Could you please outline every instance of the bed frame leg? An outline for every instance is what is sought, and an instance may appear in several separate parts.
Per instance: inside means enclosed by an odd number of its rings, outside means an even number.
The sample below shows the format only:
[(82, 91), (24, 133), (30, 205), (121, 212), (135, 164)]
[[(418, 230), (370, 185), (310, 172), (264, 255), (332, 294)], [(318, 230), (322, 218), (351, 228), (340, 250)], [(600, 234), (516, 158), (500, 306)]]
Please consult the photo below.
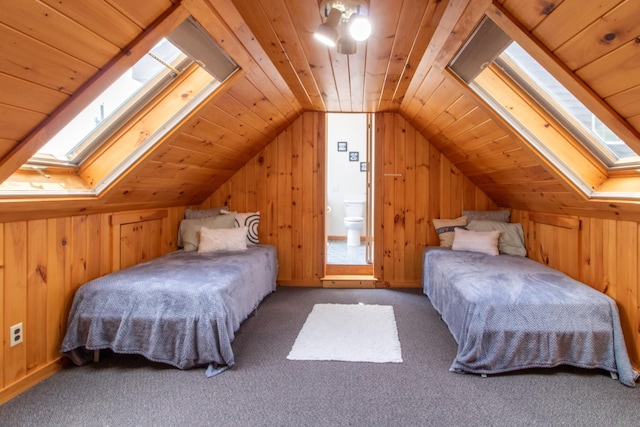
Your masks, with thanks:
[(93, 361), (94, 363), (98, 363), (99, 362), (100, 350), (94, 350), (93, 353)]
[(615, 372), (610, 372), (610, 375), (613, 380), (618, 380), (618, 374)]

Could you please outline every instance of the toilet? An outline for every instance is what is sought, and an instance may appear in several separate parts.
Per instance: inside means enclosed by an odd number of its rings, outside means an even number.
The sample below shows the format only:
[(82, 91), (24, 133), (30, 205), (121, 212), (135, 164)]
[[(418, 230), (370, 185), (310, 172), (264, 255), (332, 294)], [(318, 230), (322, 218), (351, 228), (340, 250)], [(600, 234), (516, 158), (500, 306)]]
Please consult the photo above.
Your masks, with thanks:
[(347, 229), (347, 246), (360, 246), (360, 231), (364, 224), (365, 201), (361, 200), (344, 200), (344, 206), (345, 212), (344, 223)]

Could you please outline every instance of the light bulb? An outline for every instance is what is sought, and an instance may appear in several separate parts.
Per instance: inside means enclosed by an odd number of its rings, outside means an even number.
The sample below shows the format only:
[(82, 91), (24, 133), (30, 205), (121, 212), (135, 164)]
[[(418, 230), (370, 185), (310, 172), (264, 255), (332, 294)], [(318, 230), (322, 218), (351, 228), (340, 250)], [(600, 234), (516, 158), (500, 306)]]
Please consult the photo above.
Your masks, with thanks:
[(336, 43), (338, 37), (338, 33), (337, 28), (339, 23), (342, 16), (342, 12), (338, 9), (332, 8), (327, 18), (326, 22), (320, 25), (314, 34), (315, 38), (327, 46), (334, 47)]
[(363, 16), (358, 14), (353, 14), (349, 21), (349, 32), (355, 41), (362, 41), (367, 40), (370, 35), (372, 30), (371, 25), (368, 19)]

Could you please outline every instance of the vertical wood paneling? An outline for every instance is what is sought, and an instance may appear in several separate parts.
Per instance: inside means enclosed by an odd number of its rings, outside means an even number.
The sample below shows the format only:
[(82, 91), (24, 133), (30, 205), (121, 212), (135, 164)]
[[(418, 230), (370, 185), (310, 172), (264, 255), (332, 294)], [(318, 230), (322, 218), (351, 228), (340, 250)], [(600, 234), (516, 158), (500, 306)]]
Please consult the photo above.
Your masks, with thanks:
[(120, 268), (122, 269), (156, 258), (162, 254), (162, 248), (159, 244), (162, 234), (162, 219), (151, 220), (120, 225)]
[(4, 349), (3, 368), (5, 385), (11, 384), (26, 375), (27, 359), (27, 340), (22, 344), (10, 347), (10, 341), (9, 330), (12, 325), (22, 322), (24, 327), (24, 336), (29, 337), (30, 331), (27, 326), (27, 248), (25, 244), (27, 233), (27, 224), (24, 220), (20, 222), (5, 223), (4, 238), (4, 251), (5, 259), (4, 272), (5, 276), (3, 318)]
[(640, 343), (638, 317), (638, 223), (629, 221), (617, 221), (617, 262), (616, 266), (617, 272), (617, 282), (616, 287), (618, 290), (616, 297), (621, 321), (626, 343), (629, 349), (634, 349), (631, 356), (632, 360), (636, 366), (640, 366), (639, 347)]
[(393, 147), (394, 155), (392, 168), (397, 176), (393, 180), (394, 203), (392, 204), (393, 208), (393, 246), (387, 245), (392, 254), (394, 277), (396, 281), (404, 282), (408, 279), (405, 277), (404, 262), (407, 254), (405, 252), (405, 235), (406, 219), (405, 215), (407, 204), (405, 197), (405, 191), (407, 183), (407, 178), (405, 169), (406, 149), (406, 129), (404, 120), (400, 115), (394, 114), (390, 114), (391, 118), (394, 122), (393, 125), (394, 139), (392, 144), (387, 144)]
[(303, 227), (304, 212), (302, 199), (303, 179), (302, 167), (303, 133), (302, 121), (299, 120), (292, 123), (291, 128), (292, 141), (291, 146), (291, 222), (292, 243), (291, 241), (292, 255), (292, 277), (304, 277), (303, 264), (304, 266), (304, 258), (302, 249), (304, 244)]
[(378, 113), (376, 117), (376, 138), (378, 162), (383, 168), (383, 184), (374, 197), (383, 201), (378, 205), (381, 212), (376, 214), (383, 222), (376, 228), (382, 232), (376, 236), (376, 261), (382, 260), (382, 270), (376, 273), (382, 286), (418, 286), (422, 276), (421, 260), (424, 246), (438, 244), (438, 239), (431, 222), (433, 218), (458, 217), (463, 209), (476, 209), (480, 206), (495, 208), (495, 204), (470, 181), (404, 119), (392, 113)]
[(223, 201), (228, 201), (230, 209), (242, 212), (248, 210), (261, 212), (259, 236), (261, 242), (275, 245), (279, 248), (286, 247), (287, 251), (279, 250), (279, 280), (283, 282), (296, 281), (300, 284), (317, 285), (323, 275), (324, 253), (320, 242), (324, 240), (324, 202), (324, 198), (324, 178), (320, 172), (319, 166), (324, 156), (324, 144), (318, 141), (324, 138), (324, 116), (317, 113), (306, 113), (295, 121), (209, 197), (200, 207), (214, 206)]
[[(0, 222), (0, 307), (2, 308), (2, 312), (4, 313), (4, 296), (5, 282), (4, 280), (5, 274), (4, 241), (4, 224)], [(0, 358), (3, 362), (0, 368), (0, 389), (4, 388), (5, 384), (4, 377), (4, 364), (5, 356), (4, 345), (0, 345)], [(2, 314), (0, 317), (0, 326), (2, 327), (2, 331), (0, 331), (0, 337), (2, 337), (4, 343), (6, 340), (4, 334), (6, 322), (5, 324), (4, 314)]]
[(429, 174), (430, 164), (430, 145), (423, 136), (416, 132), (415, 155), (415, 192), (414, 196), (415, 202), (415, 250), (417, 257), (414, 267), (414, 277), (420, 277), (422, 273), (422, 257), (420, 253), (420, 248), (426, 247), (431, 239), (432, 227), (430, 223), (429, 213), (431, 195)]
[(318, 281), (322, 277), (321, 273), (326, 259), (325, 231), (326, 211), (326, 183), (327, 175), (324, 167), (326, 156), (326, 116), (323, 114), (317, 114), (305, 119), (309, 124), (309, 131), (313, 138), (313, 143), (315, 148), (312, 153), (313, 157), (313, 184), (318, 190), (313, 199), (313, 218), (314, 222), (313, 233), (313, 242), (322, 241), (323, 245), (314, 245), (313, 249), (314, 253), (315, 267), (317, 274), (313, 279)]
[[(382, 263), (382, 277), (395, 277), (394, 266), (393, 249), (396, 205), (395, 200), (395, 181), (399, 178), (396, 174), (395, 165), (395, 155), (394, 144), (390, 141), (395, 141), (394, 115), (390, 114), (379, 114), (376, 117), (376, 124), (381, 116), (382, 130), (380, 136), (375, 136), (381, 138), (382, 152), (376, 154), (380, 155), (383, 166), (383, 188), (376, 190), (375, 197), (380, 197), (383, 202), (383, 210), (381, 213), (383, 234), (376, 236), (377, 245), (376, 246), (381, 252), (376, 253), (375, 263), (379, 261)], [(382, 189), (383, 197), (379, 194)], [(374, 216), (379, 213), (375, 212)]]
[(47, 295), (48, 291), (47, 248), (42, 242), (47, 233), (47, 220), (35, 220), (27, 222), (27, 295), (28, 307), (25, 328), (29, 333), (29, 339), (27, 349), (27, 371), (45, 363), (47, 359)]
[[(59, 351), (73, 297), (77, 288), (87, 281), (112, 271), (111, 260), (113, 243), (104, 241), (122, 233), (111, 233), (110, 213), (101, 214), (4, 223), (0, 223), (0, 301), (3, 344), (0, 351), (0, 404), (34, 382), (34, 378), (42, 378), (44, 370), (55, 371), (56, 366), (52, 364), (60, 358)], [(175, 235), (179, 221), (183, 217), (184, 207), (168, 208), (168, 212), (174, 224), (169, 227), (167, 218), (144, 221), (135, 237), (125, 234), (131, 241), (130, 259), (138, 261), (147, 260), (175, 249)], [(9, 327), (20, 322), (24, 324), (24, 342), (12, 348), (9, 344)], [(141, 210), (127, 214), (135, 219), (140, 216)], [(171, 229), (170, 233), (163, 233), (164, 229)]]
[(603, 281), (606, 292), (609, 296), (617, 300), (617, 296), (618, 290), (617, 286), (618, 281), (616, 264), (617, 266), (617, 229), (615, 220), (604, 220), (603, 229), (603, 238), (602, 243), (604, 247), (603, 267), (604, 273)]
[(416, 206), (418, 201), (416, 190), (417, 186), (416, 177), (416, 165), (424, 159), (418, 159), (416, 147), (417, 142), (416, 138), (417, 132), (410, 124), (406, 123), (404, 127), (405, 131), (405, 190), (404, 229), (404, 250), (406, 253), (404, 257), (404, 277), (412, 279), (419, 276), (419, 269), (416, 267), (420, 264), (421, 255), (417, 249), (417, 236), (416, 231), (417, 227)]
[(66, 327), (67, 318), (66, 314), (70, 310), (71, 300), (65, 300), (65, 283), (69, 280), (70, 276), (68, 257), (68, 238), (70, 231), (70, 218), (47, 219), (47, 322), (46, 326), (47, 336), (47, 360), (52, 361), (59, 358), (60, 345), (62, 341), (63, 333)]
[(303, 282), (313, 282), (316, 276), (322, 277), (325, 271), (316, 268), (317, 260), (315, 263), (311, 260), (316, 260), (321, 257), (320, 262), (324, 264), (324, 257), (317, 256), (317, 245), (319, 237), (314, 233), (310, 239), (306, 230), (313, 230), (316, 228), (317, 220), (315, 201), (317, 197), (311, 189), (316, 188), (317, 180), (317, 172), (315, 136), (316, 134), (314, 126), (313, 118), (308, 115), (302, 115), (300, 140), (302, 145), (302, 160), (299, 162), (300, 170), (295, 176), (299, 176), (300, 184), (304, 190), (302, 194), (302, 232), (299, 232), (302, 243), (301, 253), (303, 264), (301, 265), (302, 271), (300, 276)]
[[(277, 189), (278, 206), (277, 213), (277, 246), (282, 247), (292, 248), (292, 194), (291, 187), (292, 167), (291, 150), (292, 140), (292, 126), (290, 126), (277, 137), (277, 156), (278, 160)], [(290, 280), (293, 276), (293, 251), (290, 251), (280, 254), (280, 260), (279, 269), (284, 280)]]

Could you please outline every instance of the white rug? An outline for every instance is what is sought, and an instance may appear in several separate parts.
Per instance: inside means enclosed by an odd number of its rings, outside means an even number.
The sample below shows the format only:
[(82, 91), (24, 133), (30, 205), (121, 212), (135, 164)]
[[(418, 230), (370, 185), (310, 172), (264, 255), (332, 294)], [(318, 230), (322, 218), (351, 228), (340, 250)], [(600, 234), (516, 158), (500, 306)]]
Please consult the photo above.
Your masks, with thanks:
[(316, 304), (306, 320), (287, 358), (291, 360), (324, 360), (383, 363), (393, 362), (398, 363), (402, 362), (401, 348), (398, 336), (393, 307), (384, 305), (342, 304)]

